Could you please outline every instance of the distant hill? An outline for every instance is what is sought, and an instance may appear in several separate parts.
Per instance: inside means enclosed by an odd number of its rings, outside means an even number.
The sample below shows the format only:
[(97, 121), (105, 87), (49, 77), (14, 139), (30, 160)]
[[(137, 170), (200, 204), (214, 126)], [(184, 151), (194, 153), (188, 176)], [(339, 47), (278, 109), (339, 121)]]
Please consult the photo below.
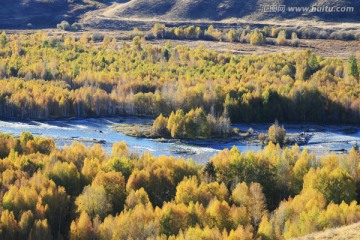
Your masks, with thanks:
[(0, 28), (15, 27), (19, 27), (29, 25), (47, 26), (49, 23), (53, 23), (58, 22), (62, 18), (67, 18), (60, 15), (65, 15), (69, 10), (69, 5), (66, 1), (62, 0), (1, 0), (0, 15)]
[[(325, 21), (360, 21), (360, 0), (280, 0), (276, 1), (272, 0), (187, 0), (133, 0), (123, 4), (118, 4), (113, 11), (114, 15), (124, 17), (150, 18), (159, 17), (174, 20), (192, 20), (197, 19), (222, 20), (232, 18), (246, 18), (254, 20), (263, 20), (275, 18), (282, 19), (290, 19), (294, 18), (313, 19), (313, 18)], [(310, 7), (314, 6), (323, 7), (354, 7), (355, 11), (351, 13), (318, 13), (296, 12), (272, 13), (263, 11), (265, 6), (271, 6), (274, 5), (284, 5), (288, 7)]]
[(116, 0), (111, 1), (109, 0), (0, 0), (0, 28), (28, 28), (35, 27), (33, 28), (56, 27), (56, 24), (64, 20), (71, 22), (78, 20), (84, 13), (106, 7), (110, 2), (116, 2)]
[[(327, 22), (360, 22), (360, 0), (130, 0), (23, 0), (1, 0), (0, 15), (0, 28), (28, 28), (32, 27), (36, 28), (53, 27), (62, 20), (66, 20), (70, 22), (78, 21), (86, 15), (86, 20), (91, 22), (95, 19), (102, 21), (98, 17), (116, 20), (120, 18), (125, 19), (127, 18), (140, 20), (153, 19), (159, 19), (163, 21), (172, 20), (188, 21), (195, 20), (206, 20), (215, 21), (231, 19), (240, 19), (256, 21), (271, 20), (293, 19), (310, 20), (321, 20)], [(273, 13), (263, 11), (264, 7), (274, 5), (274, 1), (276, 5), (283, 5), (295, 7), (307, 7), (316, 6), (320, 7), (329, 6), (352, 7), (356, 10), (351, 13), (311, 13), (302, 11), (294, 12)]]

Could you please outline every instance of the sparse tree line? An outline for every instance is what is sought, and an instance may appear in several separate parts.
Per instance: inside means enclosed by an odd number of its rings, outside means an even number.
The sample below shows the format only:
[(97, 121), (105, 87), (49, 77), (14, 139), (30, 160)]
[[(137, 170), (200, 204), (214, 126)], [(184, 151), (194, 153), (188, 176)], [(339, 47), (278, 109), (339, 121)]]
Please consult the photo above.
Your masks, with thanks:
[(262, 29), (255, 29), (251, 30), (249, 26), (244, 29), (231, 29), (227, 30), (217, 29), (210, 25), (207, 29), (203, 30), (199, 27), (194, 26), (169, 28), (162, 24), (157, 23), (150, 31), (150, 33), (146, 34), (138, 29), (134, 29), (130, 36), (134, 37), (135, 36), (145, 37), (148, 39), (154, 38), (161, 39), (188, 39), (193, 40), (200, 39), (204, 40), (223, 41), (249, 43), (252, 45), (275, 44), (280, 45), (288, 45), (297, 46), (301, 43), (296, 32), (288, 32), (284, 29), (272, 28), (266, 26)]
[[(149, 30), (139, 30), (139, 28), (135, 28), (127, 34), (127, 37), (122, 37), (123, 40), (127, 39), (131, 39), (136, 36), (143, 37), (147, 39), (175, 39), (202, 40), (217, 41), (234, 42), (249, 43), (253, 45), (272, 44), (298, 46), (302, 39), (319, 39), (350, 40), (360, 40), (360, 31), (351, 29), (347, 30), (341, 30), (319, 29), (315, 27), (302, 27), (298, 28), (290, 27), (265, 26), (262, 28), (255, 27), (251, 28), (251, 26), (234, 28), (217, 28), (212, 25), (205, 27), (201, 27), (193, 25), (187, 25), (176, 27), (168, 27), (164, 24), (159, 23), (155, 23), (153, 27)], [(57, 25), (57, 28), (66, 31), (78, 31), (83, 29), (83, 25), (76, 22), (70, 25), (67, 21), (63, 21)], [(253, 40), (257, 38), (257, 42)]]
[(317, 231), (354, 223), (360, 221), (360, 207), (357, 203), (360, 191), (360, 153), (353, 148), (347, 155), (330, 155), (317, 158), (305, 149), (301, 151), (297, 146), (281, 149), (279, 145), (269, 144), (263, 151), (242, 153), (235, 148), (222, 150), (210, 159), (207, 164), (199, 166), (188, 160), (165, 156), (155, 157), (147, 153), (140, 156), (129, 151), (124, 142), (114, 144), (112, 152), (108, 154), (98, 145), (87, 147), (80, 143), (75, 142), (61, 150), (57, 149), (53, 140), (33, 136), (29, 133), (23, 133), (18, 139), (4, 133), (0, 137), (0, 178), (1, 182), (0, 239), (156, 239), (285, 239), (302, 236)]
[(63, 35), (50, 37), (42, 32), (26, 36), (0, 34), (0, 116), (10, 118), (40, 118), (132, 115), (157, 117), (161, 114), (166, 117), (180, 109), (185, 113), (200, 107), (204, 112), (218, 118), (226, 112), (232, 122), (271, 122), (277, 119), (282, 122), (317, 122), (356, 123), (360, 120), (359, 73), (357, 58), (351, 57), (349, 61), (338, 59), (325, 59), (308, 51), (294, 53), (244, 56), (238, 56), (227, 53), (219, 53), (200, 47), (193, 49), (183, 46), (173, 47), (170, 42), (164, 46), (149, 45), (143, 38), (135, 37), (132, 43), (120, 43), (106, 36), (101, 42), (97, 42), (96, 36), (85, 34), (79, 38)]
[(141, 31), (136, 27), (129, 35), (129, 37), (139, 36), (149, 39), (155, 38), (160, 39), (177, 39), (204, 40), (236, 42), (249, 43), (253, 45), (269, 44), (286, 45), (298, 46), (300, 43), (300, 39), (325, 39), (348, 40), (360, 40), (360, 32), (356, 30), (332, 30), (318, 29), (310, 27), (295, 28), (289, 27), (283, 27), (265, 26), (262, 28), (255, 27), (251, 28), (251, 26), (235, 28), (217, 28), (212, 25), (206, 28), (192, 25), (188, 26), (170, 27), (166, 27), (165, 24), (156, 23), (149, 31)]

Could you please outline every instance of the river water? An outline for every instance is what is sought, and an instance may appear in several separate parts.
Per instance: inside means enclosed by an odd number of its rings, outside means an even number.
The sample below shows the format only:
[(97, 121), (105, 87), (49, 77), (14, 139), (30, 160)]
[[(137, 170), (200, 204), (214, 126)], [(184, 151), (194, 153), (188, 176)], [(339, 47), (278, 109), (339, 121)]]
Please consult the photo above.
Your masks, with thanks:
[[(24, 131), (30, 132), (36, 136), (50, 137), (55, 139), (57, 147), (61, 148), (66, 145), (70, 145), (74, 141), (82, 142), (86, 145), (91, 146), (96, 142), (101, 144), (107, 152), (110, 152), (114, 142), (125, 141), (131, 151), (135, 151), (139, 153), (149, 152), (153, 155), (157, 156), (162, 155), (172, 155), (178, 157), (191, 158), (198, 163), (203, 163), (216, 153), (225, 148), (229, 148), (236, 146), (241, 152), (261, 150), (262, 146), (258, 144), (249, 144), (237, 141), (224, 141), (220, 142), (216, 141), (199, 142), (185, 143), (177, 140), (162, 142), (156, 140), (132, 137), (116, 132), (110, 127), (115, 123), (119, 123), (120, 118), (90, 118), (86, 119), (75, 119), (43, 121), (28, 121), (24, 122), (14, 121), (0, 121), (0, 132), (8, 133), (18, 137)], [(312, 136), (308, 143), (300, 148), (305, 147), (319, 155), (323, 154), (330, 151), (349, 150), (354, 146), (357, 141), (360, 145), (360, 126), (354, 126), (313, 125), (296, 124), (284, 124), (288, 133), (300, 133), (306, 131), (311, 132)], [(271, 124), (243, 124), (234, 126), (246, 131), (250, 128), (260, 132), (266, 132), (268, 128)], [(142, 123), (151, 122), (151, 119), (128, 118), (122, 118), (120, 122), (127, 123)]]

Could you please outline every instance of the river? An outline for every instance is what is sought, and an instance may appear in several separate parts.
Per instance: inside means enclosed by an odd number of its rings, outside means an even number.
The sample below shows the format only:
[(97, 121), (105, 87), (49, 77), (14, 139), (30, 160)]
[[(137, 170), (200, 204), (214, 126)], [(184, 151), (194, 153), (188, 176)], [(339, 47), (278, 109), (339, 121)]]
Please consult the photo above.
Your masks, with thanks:
[[(247, 144), (243, 142), (235, 141), (224, 142), (211, 141), (188, 144), (178, 140), (161, 142), (156, 140), (132, 137), (116, 132), (112, 129), (112, 125), (120, 121), (124, 123), (143, 123), (153, 121), (150, 119), (128, 118), (90, 118), (86, 119), (73, 119), (42, 121), (0, 121), (0, 132), (8, 133), (18, 137), (24, 131), (29, 132), (36, 136), (50, 137), (55, 139), (57, 147), (61, 148), (66, 145), (70, 145), (74, 141), (82, 142), (89, 147), (96, 142), (101, 144), (108, 153), (111, 151), (113, 142), (125, 141), (131, 151), (135, 151), (139, 153), (149, 152), (155, 156), (164, 155), (172, 155), (178, 157), (191, 158), (198, 163), (203, 163), (216, 153), (225, 148), (229, 148), (236, 146), (241, 152), (262, 150), (262, 146), (258, 144)], [(356, 143), (360, 144), (360, 126), (354, 126), (316, 125), (296, 124), (284, 124), (288, 133), (300, 133), (306, 131), (311, 132), (312, 136), (307, 144), (302, 146), (314, 152), (319, 156), (329, 151), (350, 150)], [(233, 126), (245, 130), (250, 128), (260, 132), (265, 132), (271, 124), (237, 124)]]

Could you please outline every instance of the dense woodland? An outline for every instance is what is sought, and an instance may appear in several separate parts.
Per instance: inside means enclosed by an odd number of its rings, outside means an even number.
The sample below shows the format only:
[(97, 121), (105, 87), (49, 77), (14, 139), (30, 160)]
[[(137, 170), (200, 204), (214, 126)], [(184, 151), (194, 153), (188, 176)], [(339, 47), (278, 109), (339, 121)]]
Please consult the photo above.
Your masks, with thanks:
[(155, 157), (147, 153), (140, 155), (130, 152), (124, 142), (114, 144), (112, 152), (108, 154), (98, 145), (87, 147), (80, 143), (75, 142), (61, 150), (57, 149), (53, 140), (33, 136), (29, 133), (23, 133), (18, 139), (3, 133), (0, 137), (0, 178), (1, 182), (0, 239), (186, 239), (281, 239), (302, 236), (312, 232), (354, 223), (360, 220), (360, 207), (357, 203), (360, 197), (360, 153), (353, 148), (347, 155), (329, 155), (318, 158), (305, 149), (301, 152), (298, 146), (283, 149), (271, 143), (262, 151), (242, 153), (236, 148), (226, 149), (213, 156), (205, 166), (197, 166), (193, 161), (164, 156)]
[(170, 42), (165, 46), (149, 45), (144, 39), (137, 37), (130, 43), (120, 43), (108, 37), (99, 42), (91, 35), (85, 34), (77, 39), (71, 36), (62, 35), (52, 36), (40, 32), (30, 35), (0, 35), (0, 118), (48, 118), (123, 115), (151, 116), (156, 117), (162, 113), (166, 117), (180, 109), (187, 113), (192, 109), (201, 108), (204, 112), (218, 118), (226, 114), (234, 122), (270, 122), (275, 120), (291, 122), (321, 122), (354, 123), (360, 121), (360, 89), (358, 63), (354, 56), (350, 60), (334, 59), (325, 59), (308, 51), (262, 55), (240, 56), (228, 53), (219, 53), (200, 47), (193, 49), (183, 46), (173, 47)]

